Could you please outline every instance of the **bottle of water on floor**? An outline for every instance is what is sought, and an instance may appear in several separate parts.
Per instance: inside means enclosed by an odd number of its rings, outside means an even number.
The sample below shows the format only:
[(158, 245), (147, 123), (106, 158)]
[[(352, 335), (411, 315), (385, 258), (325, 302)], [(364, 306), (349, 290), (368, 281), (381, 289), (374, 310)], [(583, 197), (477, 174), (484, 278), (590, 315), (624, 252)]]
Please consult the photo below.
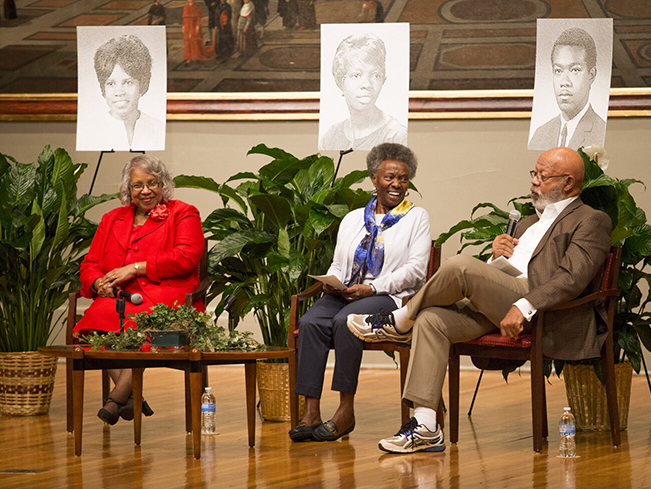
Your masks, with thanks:
[(576, 457), (575, 425), (576, 427), (575, 420), (570, 407), (565, 407), (559, 422), (559, 428), (560, 442), (559, 453), (561, 457)]
[(215, 398), (210, 387), (206, 387), (201, 399), (201, 434), (214, 434), (216, 429), (215, 420)]

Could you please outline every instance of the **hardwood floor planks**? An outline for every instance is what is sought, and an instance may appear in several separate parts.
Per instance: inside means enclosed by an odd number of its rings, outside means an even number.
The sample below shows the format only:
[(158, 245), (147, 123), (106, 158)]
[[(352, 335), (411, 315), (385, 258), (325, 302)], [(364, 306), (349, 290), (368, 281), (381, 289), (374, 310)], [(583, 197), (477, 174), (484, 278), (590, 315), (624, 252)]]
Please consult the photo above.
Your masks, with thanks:
[[(506, 385), (499, 373), (485, 373), (471, 420), (465, 416), (478, 373), (461, 372), (461, 420), (459, 444), (440, 454), (421, 453), (409, 455), (386, 455), (377, 448), (377, 440), (394, 434), (400, 426), (398, 370), (362, 370), (356, 405), (357, 427), (350, 436), (333, 443), (292, 443), (287, 436), (289, 423), (256, 422), (256, 447), (248, 449), (243, 367), (210, 367), (210, 382), (217, 399), (217, 435), (202, 437), (202, 460), (192, 459), (192, 440), (184, 431), (183, 373), (157, 368), (144, 373), (144, 394), (156, 415), (143, 419), (142, 446), (133, 445), (133, 423), (121, 421), (113, 427), (104, 427), (95, 415), (100, 406), (100, 373), (87, 372), (82, 457), (74, 457), (73, 437), (65, 430), (65, 372), (62, 365), (59, 371), (50, 415), (34, 417), (0, 416), (0, 488), (151, 488), (156, 489), (202, 487), (313, 488), (366, 487), (375, 488), (541, 488), (546, 487), (631, 488), (651, 487), (651, 398), (644, 377), (634, 377), (628, 430), (623, 432), (621, 448), (612, 448), (609, 433), (580, 433), (577, 438), (578, 460), (556, 459), (558, 441), (557, 420), (566, 404), (563, 380), (553, 378), (547, 387), (550, 435), (542, 454), (534, 454), (531, 447), (531, 415), (528, 374), (512, 375)], [(329, 391), (331, 373), (327, 371), (322, 409), (325, 419), (335, 411), (339, 396)], [(4, 471), (29, 471), (24, 473), (8, 473)]]

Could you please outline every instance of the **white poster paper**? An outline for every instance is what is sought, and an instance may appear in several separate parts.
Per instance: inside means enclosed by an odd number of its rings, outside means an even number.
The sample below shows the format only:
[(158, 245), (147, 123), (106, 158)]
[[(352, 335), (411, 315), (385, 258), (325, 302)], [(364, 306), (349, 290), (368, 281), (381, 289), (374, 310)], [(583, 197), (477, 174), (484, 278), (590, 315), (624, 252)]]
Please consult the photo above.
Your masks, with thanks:
[(319, 141), (319, 150), (371, 150), (375, 145), (385, 142), (407, 144), (407, 134), (409, 91), (409, 24), (403, 23), (369, 24), (321, 24), (321, 87)]
[(566, 146), (575, 150), (593, 144), (604, 145), (612, 65), (613, 19), (537, 19), (536, 71), (534, 95), (528, 150), (545, 150), (560, 146)]
[(165, 26), (119, 26), (115, 27), (77, 27), (78, 51), (78, 92), (77, 151), (165, 150), (165, 135), (167, 71)]

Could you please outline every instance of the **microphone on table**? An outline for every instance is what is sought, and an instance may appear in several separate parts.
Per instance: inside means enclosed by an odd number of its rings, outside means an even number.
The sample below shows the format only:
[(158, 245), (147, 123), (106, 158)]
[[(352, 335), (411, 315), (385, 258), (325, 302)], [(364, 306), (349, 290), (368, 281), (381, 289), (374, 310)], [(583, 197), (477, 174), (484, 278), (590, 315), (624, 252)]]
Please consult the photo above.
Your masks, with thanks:
[(142, 297), (139, 293), (132, 294), (124, 290), (114, 287), (114, 293), (117, 298), (122, 298), (135, 305), (140, 305), (143, 301)]
[(517, 210), (512, 210), (509, 214), (509, 219), (506, 232), (509, 236), (514, 237), (515, 233), (516, 226), (519, 221), (521, 217), (521, 213)]

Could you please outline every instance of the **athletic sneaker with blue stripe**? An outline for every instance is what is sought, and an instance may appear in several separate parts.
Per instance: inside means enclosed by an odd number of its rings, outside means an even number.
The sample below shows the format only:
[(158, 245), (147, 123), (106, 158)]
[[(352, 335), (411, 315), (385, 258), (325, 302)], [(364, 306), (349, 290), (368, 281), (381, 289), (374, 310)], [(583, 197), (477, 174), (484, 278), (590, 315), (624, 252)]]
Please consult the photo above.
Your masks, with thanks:
[(381, 440), (378, 445), (381, 450), (391, 453), (411, 453), (424, 451), (427, 452), (440, 452), (445, 450), (445, 446), (443, 433), (437, 424), (436, 431), (432, 432), (424, 424), (419, 424), (414, 416), (408, 422), (404, 424), (396, 435), (390, 438)]

